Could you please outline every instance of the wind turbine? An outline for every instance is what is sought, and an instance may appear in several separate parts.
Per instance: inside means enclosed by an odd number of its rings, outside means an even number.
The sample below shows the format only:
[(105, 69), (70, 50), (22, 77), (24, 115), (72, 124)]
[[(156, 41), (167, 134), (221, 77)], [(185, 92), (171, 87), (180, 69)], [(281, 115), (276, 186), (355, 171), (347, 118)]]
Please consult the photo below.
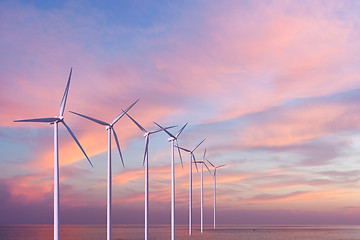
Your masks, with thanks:
[(210, 161), (206, 159), (210, 165), (214, 168), (214, 172), (213, 176), (214, 180), (214, 230), (216, 227), (216, 169), (226, 166), (225, 164), (217, 166), (214, 166)]
[(69, 76), (63, 97), (60, 105), (60, 109), (59, 116), (46, 118), (41, 118), (21, 120), (16, 120), (13, 122), (38, 122), (49, 123), (54, 125), (54, 240), (59, 240), (60, 236), (59, 227), (59, 167), (58, 144), (58, 123), (60, 122), (64, 125), (87, 159), (91, 166), (93, 166), (91, 162), (79, 142), (70, 128), (65, 122), (63, 116), (67, 99), (70, 83), (72, 72), (72, 68), (71, 68)]
[(201, 165), (201, 234), (203, 231), (203, 219), (204, 221), (203, 214), (203, 165), (205, 165), (205, 166), (211, 175), (211, 172), (209, 168), (207, 166), (205, 162), (206, 149), (205, 149), (203, 157), (203, 160), (201, 161), (195, 161), (195, 163), (200, 163)]
[[(149, 200), (149, 196), (148, 171), (148, 151), (149, 139), (150, 135), (158, 132), (163, 131), (163, 129), (148, 131), (143, 127), (128, 114), (125, 111), (125, 113), (137, 126), (140, 130), (144, 132), (145, 144), (145, 151), (144, 155), (143, 164), (145, 167), (145, 240), (149, 239), (148, 238), (148, 210)], [(174, 127), (176, 126), (173, 126), (164, 128), (165, 129), (169, 129)]]
[(180, 151), (179, 146), (177, 140), (179, 136), (187, 125), (188, 123), (185, 124), (175, 135), (175, 136), (165, 129), (158, 124), (154, 122), (154, 123), (168, 134), (170, 138), (169, 137), (168, 141), (171, 141), (171, 240), (175, 240), (175, 185), (174, 166), (174, 142), (175, 140), (176, 144), (179, 154), (181, 163), (182, 165), (182, 160)]
[[(192, 235), (192, 162), (193, 160), (196, 165), (195, 155), (194, 157), (194, 151), (206, 140), (204, 139), (192, 150), (187, 149), (180, 147), (179, 147), (180, 149), (189, 153), (190, 153), (190, 161), (189, 186), (189, 235)], [(197, 166), (196, 167), (197, 169)]]
[(124, 165), (123, 158), (121, 152), (119, 143), (116, 132), (115, 131), (113, 127), (122, 116), (136, 104), (139, 100), (139, 99), (132, 104), (124, 111), (115, 118), (111, 124), (88, 116), (71, 111), (70, 112), (94, 122), (104, 126), (106, 126), (106, 130), (108, 131), (108, 159), (107, 180), (107, 240), (111, 240), (111, 218), (112, 200), (111, 202), (112, 196), (112, 178), (111, 157), (111, 132), (113, 132), (115, 141), (116, 142), (120, 157), (123, 167)]

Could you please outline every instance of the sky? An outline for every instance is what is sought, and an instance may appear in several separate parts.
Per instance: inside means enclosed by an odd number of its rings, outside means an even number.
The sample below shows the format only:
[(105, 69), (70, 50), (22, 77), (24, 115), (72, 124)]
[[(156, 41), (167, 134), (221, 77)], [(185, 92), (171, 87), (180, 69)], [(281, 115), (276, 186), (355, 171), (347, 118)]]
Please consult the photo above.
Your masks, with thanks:
[[(104, 127), (72, 114), (70, 110), (110, 122), (136, 99), (141, 99), (128, 113), (148, 130), (157, 129), (153, 121), (165, 126), (178, 125), (173, 134), (188, 121), (187, 126), (179, 138), (179, 146), (192, 149), (203, 139), (207, 139), (194, 153), (200, 161), (206, 148), (208, 158), (214, 165), (227, 164), (217, 171), (217, 224), (360, 224), (360, 64), (360, 1), (230, 1), (127, 1), (85, 1), (1, 0), (0, 8), (0, 224), (53, 224), (53, 127), (47, 124), (35, 123), (13, 123), (18, 119), (56, 116), (71, 68), (73, 73), (64, 117), (94, 164), (93, 169), (64, 127), (59, 128), (60, 189), (60, 224), (106, 224), (107, 131)], [(123, 153), (126, 167), (122, 167), (117, 150), (113, 147), (113, 224), (144, 224), (144, 169), (143, 165), (144, 141), (142, 132), (125, 116), (115, 126)], [(150, 224), (170, 224), (170, 144), (165, 133), (151, 135), (149, 152), (150, 190)], [(189, 155), (183, 151), (183, 168), (176, 154), (176, 224), (187, 224)], [(213, 175), (204, 171), (205, 225), (213, 222)], [(193, 208), (195, 225), (200, 223), (200, 173), (194, 170)]]

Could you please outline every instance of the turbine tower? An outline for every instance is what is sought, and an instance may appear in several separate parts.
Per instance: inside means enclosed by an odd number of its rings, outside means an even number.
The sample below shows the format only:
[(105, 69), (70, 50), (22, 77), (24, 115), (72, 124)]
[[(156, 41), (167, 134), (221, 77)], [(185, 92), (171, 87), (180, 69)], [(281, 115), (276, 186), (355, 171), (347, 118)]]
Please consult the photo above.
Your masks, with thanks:
[(174, 166), (174, 142), (175, 140), (176, 144), (179, 154), (181, 163), (182, 165), (182, 160), (180, 151), (179, 146), (177, 140), (179, 136), (187, 125), (188, 123), (185, 124), (175, 135), (175, 136), (165, 129), (158, 124), (154, 122), (154, 123), (168, 134), (170, 138), (167, 140), (171, 142), (171, 240), (175, 240), (175, 185)]
[(203, 160), (201, 161), (195, 161), (195, 163), (200, 163), (201, 165), (201, 233), (203, 233), (203, 224), (204, 220), (203, 213), (203, 165), (205, 165), (205, 166), (211, 175), (211, 172), (209, 168), (207, 166), (205, 162), (206, 149), (205, 149), (203, 157)]
[[(145, 149), (143, 162), (143, 166), (145, 166), (145, 240), (148, 240), (148, 215), (149, 197), (149, 190), (148, 171), (148, 153), (149, 139), (150, 135), (158, 132), (163, 131), (163, 129), (148, 131), (143, 127), (128, 114), (125, 111), (125, 113), (136, 125), (140, 130), (144, 132), (145, 144)], [(173, 126), (164, 128), (165, 129), (169, 129), (174, 127), (176, 126)]]
[(205, 160), (214, 168), (214, 172), (213, 176), (214, 180), (214, 230), (216, 227), (216, 170), (219, 168), (226, 166), (225, 164), (217, 166), (215, 166), (207, 159)]
[(115, 141), (117, 145), (118, 150), (123, 167), (124, 165), (123, 158), (121, 152), (119, 143), (117, 135), (113, 127), (121, 117), (135, 105), (139, 100), (139, 99), (132, 104), (124, 111), (115, 118), (111, 124), (88, 116), (71, 111), (70, 112), (77, 115), (82, 117), (99, 124), (105, 126), (107, 131), (108, 131), (108, 159), (107, 180), (107, 240), (111, 240), (111, 224), (112, 226), (111, 220), (112, 198), (112, 178), (111, 157), (111, 132), (113, 133)]
[[(193, 163), (193, 160), (196, 165), (195, 155), (194, 157), (194, 151), (206, 140), (204, 139), (192, 150), (187, 149), (180, 147), (179, 147), (180, 149), (189, 153), (190, 153), (190, 161), (189, 178), (189, 235), (192, 235), (192, 161)], [(195, 165), (196, 167), (197, 169), (197, 166)]]
[(66, 128), (83, 153), (91, 166), (93, 166), (91, 162), (79, 142), (70, 128), (65, 122), (63, 116), (66, 104), (70, 83), (72, 72), (72, 68), (71, 68), (69, 76), (63, 97), (60, 105), (60, 109), (59, 116), (47, 118), (41, 118), (21, 120), (16, 120), (13, 122), (38, 122), (49, 123), (54, 125), (54, 240), (60, 240), (59, 221), (59, 168), (58, 145), (58, 123), (62, 123)]

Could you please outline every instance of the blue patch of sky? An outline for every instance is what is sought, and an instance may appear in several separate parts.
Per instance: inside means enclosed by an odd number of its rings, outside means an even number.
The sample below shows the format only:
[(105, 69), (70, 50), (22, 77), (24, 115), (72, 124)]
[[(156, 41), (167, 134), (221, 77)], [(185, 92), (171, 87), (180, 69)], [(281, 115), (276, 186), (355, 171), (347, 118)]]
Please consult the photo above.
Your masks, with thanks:
[[(191, 97), (186, 95), (180, 99), (179, 105), (181, 105), (183, 110), (187, 112), (187, 115), (185, 115), (181, 112), (179, 112), (179, 116), (175, 116), (177, 121), (189, 121), (191, 125), (198, 125), (196, 127), (201, 126), (197, 124), (209, 122), (209, 120), (215, 118), (218, 113), (217, 104), (219, 103), (211, 96), (211, 101), (205, 100), (207, 98), (202, 95), (194, 96)], [(182, 116), (182, 119), (177, 118)]]
[[(333, 8), (330, 12), (331, 16), (333, 16), (337, 18), (343, 22), (341, 23), (346, 23), (352, 20), (358, 19), (359, 16), (360, 18), (360, 2), (358, 1), (347, 0), (345, 1), (340, 1), (338, 6), (340, 5), (340, 7), (337, 7)], [(325, 1), (325, 3), (334, 4), (330, 1)], [(357, 22), (356, 20), (358, 26), (359, 24), (358, 20)], [(351, 21), (353, 23), (356, 21)]]
[(307, 98), (297, 98), (289, 100), (277, 106), (267, 109), (264, 111), (256, 112), (248, 114), (237, 119), (228, 120), (229, 124), (232, 120), (234, 124), (235, 123), (240, 120), (244, 123), (245, 122), (252, 123), (256, 120), (261, 121), (265, 121), (272, 118), (277, 119), (282, 112), (286, 112), (287, 110), (299, 108), (308, 105), (308, 104), (321, 103), (343, 104), (346, 103), (353, 104), (360, 103), (360, 89), (354, 89), (349, 91), (327, 95), (326, 96)]
[(65, 5), (70, 1), (66, 0), (54, 0), (50, 1), (44, 0), (20, 0), (16, 1), (18, 2), (25, 5), (29, 5), (41, 10), (49, 10), (63, 8), (65, 7)]
[(355, 88), (357, 89), (353, 89), (346, 91), (335, 93), (323, 96), (308, 98), (300, 98), (292, 99), (284, 103), (283, 106), (289, 108), (300, 106), (303, 104), (310, 103), (310, 102), (325, 103), (360, 103), (360, 88)]
[(339, 146), (341, 141), (346, 141), (346, 146), (343, 145), (337, 148), (338, 153), (339, 151), (339, 156), (332, 161), (331, 163), (326, 166), (321, 166), (315, 169), (320, 171), (326, 169), (331, 170), (341, 170), (345, 171), (360, 170), (360, 168), (357, 167), (359, 162), (360, 148), (360, 133), (357, 129), (357, 131), (345, 131), (335, 134), (329, 135), (327, 139), (338, 139), (339, 142), (334, 141), (334, 147)]
[(320, 100), (325, 100), (330, 102), (349, 103), (360, 103), (360, 88), (356, 88), (358, 89), (354, 89), (347, 91), (323, 97), (317, 98)]
[[(159, 39), (163, 37), (163, 33), (172, 29), (171, 25), (188, 12), (195, 11), (197, 3), (190, 1), (119, 1), (113, 0), (109, 1), (31, 1), (18, 1), (25, 6), (31, 6), (41, 12), (46, 12), (56, 15), (64, 15), (65, 18), (69, 18), (68, 27), (79, 33), (78, 35), (72, 34), (71, 38), (81, 43), (83, 47), (91, 52), (98, 48), (102, 49), (104, 56), (115, 56), (120, 53), (126, 56), (131, 56), (135, 53), (145, 53), (153, 50), (154, 45), (151, 44), (151, 39)], [(163, 48), (160, 44), (156, 46)], [(47, 15), (41, 14), (42, 17)]]
[(33, 149), (39, 144), (35, 141), (45, 135), (49, 135), (42, 129), (32, 128), (27, 129), (23, 128), (19, 128), (1, 127), (0, 130), (0, 146), (2, 158), (0, 160), (1, 162), (7, 159), (24, 159), (29, 158), (33, 153)]
[(138, 52), (145, 53), (150, 51), (154, 51), (154, 48), (163, 48), (162, 45), (153, 44), (156, 39), (160, 39), (171, 30), (174, 22), (178, 21), (186, 11), (191, 11), (195, 4), (190, 1), (179, 1), (175, 2), (163, 1), (110, 1), (103, 2), (99, 1), (94, 1), (86, 6), (85, 11), (89, 10), (98, 12), (103, 18), (101, 23), (112, 32), (107, 32), (105, 36), (99, 36), (100, 43), (109, 49), (116, 50), (120, 50), (125, 53), (134, 53)]
[(0, 151), (1, 155), (0, 162), (0, 168), (7, 170), (0, 174), (4, 177), (9, 177), (14, 175), (23, 174), (27, 172), (22, 166), (24, 163), (28, 163), (33, 160), (35, 155), (36, 149), (38, 149), (40, 143), (36, 140), (45, 137), (51, 139), (50, 133), (44, 129), (32, 128), (22, 128), (0, 127)]

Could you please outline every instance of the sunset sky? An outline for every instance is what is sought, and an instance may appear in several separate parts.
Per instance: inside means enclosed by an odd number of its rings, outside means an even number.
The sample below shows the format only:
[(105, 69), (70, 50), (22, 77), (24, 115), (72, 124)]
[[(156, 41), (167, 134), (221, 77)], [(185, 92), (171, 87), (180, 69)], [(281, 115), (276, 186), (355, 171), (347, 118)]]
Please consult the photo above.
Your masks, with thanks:
[[(189, 123), (178, 140), (181, 147), (192, 148), (205, 137), (205, 141), (195, 153), (199, 160), (206, 147), (208, 159), (216, 165), (227, 164), (217, 174), (217, 223), (222, 224), (360, 224), (360, 1), (244, 1), (134, 1), (2, 0), (0, 7), (0, 224), (53, 224), (53, 127), (47, 124), (35, 123), (13, 123), (17, 119), (57, 116), (71, 66), (73, 72), (65, 114), (65, 118), (94, 164), (92, 168), (64, 127), (59, 125), (60, 191), (60, 224), (106, 224), (107, 131), (104, 127), (69, 113), (70, 110), (110, 122), (137, 98), (141, 99), (128, 113), (147, 129), (156, 129), (153, 121), (165, 126), (176, 125), (175, 133), (185, 122)], [(142, 165), (144, 142), (142, 132), (125, 116), (115, 126), (123, 151), (125, 169), (121, 164), (117, 150), (113, 147), (113, 223), (142, 224), (144, 220), (144, 169)], [(170, 220), (170, 145), (164, 132), (150, 136), (150, 224), (167, 224)], [(176, 154), (176, 223), (187, 224), (189, 155), (183, 152), (184, 168)], [(204, 176), (205, 206), (205, 224), (211, 224), (213, 219), (213, 178), (207, 171)], [(194, 170), (194, 224), (200, 224), (200, 174)]]

